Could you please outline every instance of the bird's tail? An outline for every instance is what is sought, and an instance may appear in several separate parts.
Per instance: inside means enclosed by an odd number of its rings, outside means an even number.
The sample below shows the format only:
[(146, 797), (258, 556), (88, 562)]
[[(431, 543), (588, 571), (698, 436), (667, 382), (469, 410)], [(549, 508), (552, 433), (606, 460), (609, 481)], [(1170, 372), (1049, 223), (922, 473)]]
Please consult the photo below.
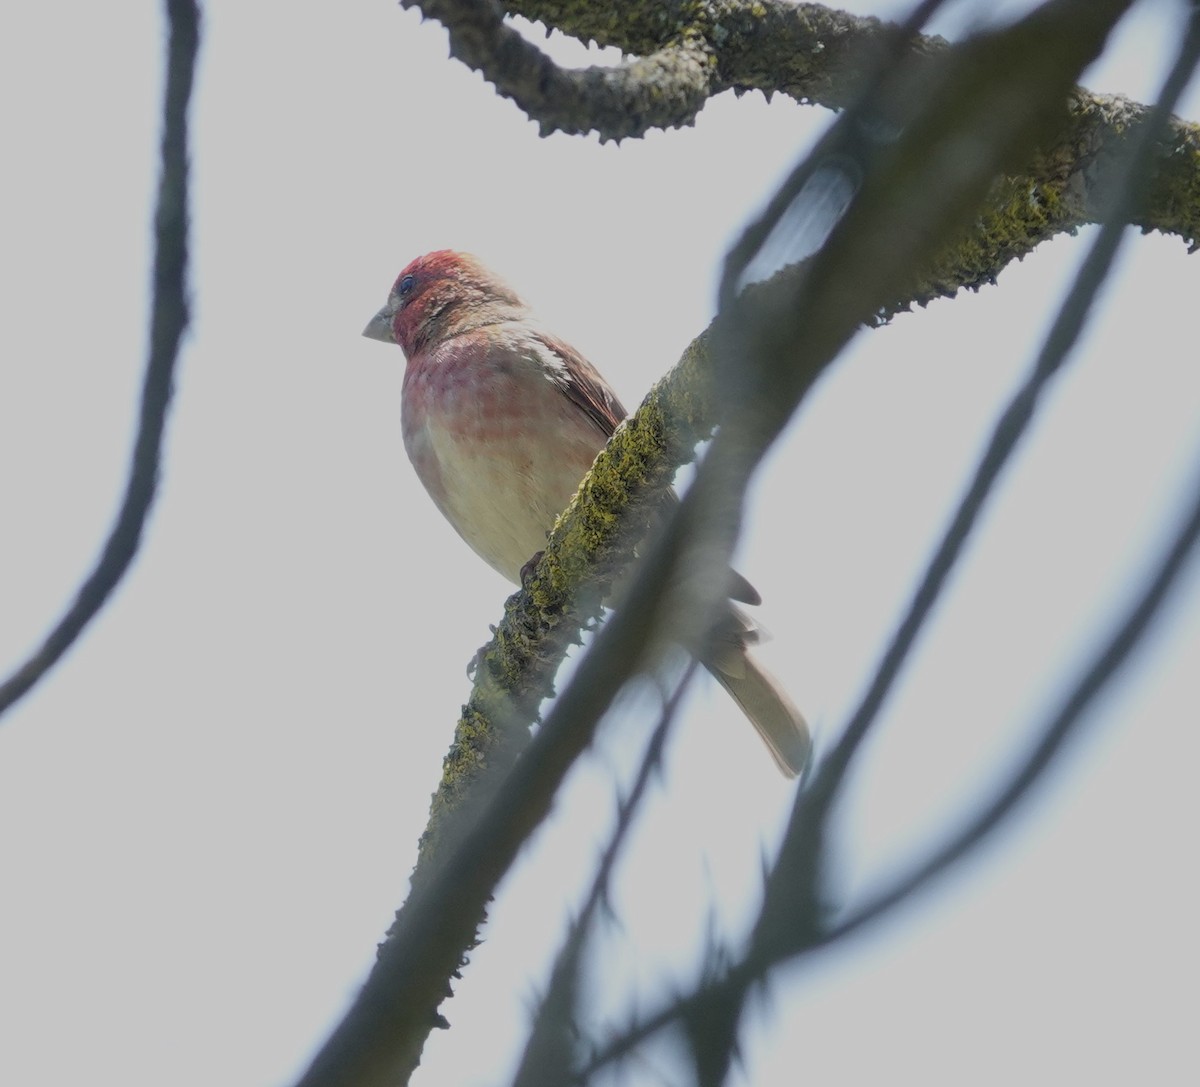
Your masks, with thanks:
[(740, 646), (736, 652), (721, 652), (716, 660), (706, 659), (704, 663), (714, 677), (732, 697), (760, 735), (783, 773), (791, 779), (804, 772), (810, 760), (812, 748), (811, 736), (806, 720), (781, 685), (753, 659), (746, 646)]

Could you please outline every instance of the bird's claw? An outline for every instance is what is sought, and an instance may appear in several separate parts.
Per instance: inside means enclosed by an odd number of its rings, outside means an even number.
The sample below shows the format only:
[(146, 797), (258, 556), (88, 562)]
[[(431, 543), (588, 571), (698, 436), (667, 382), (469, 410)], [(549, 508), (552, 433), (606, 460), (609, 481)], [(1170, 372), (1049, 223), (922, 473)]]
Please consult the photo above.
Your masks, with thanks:
[(519, 574), (520, 582), (522, 589), (527, 589), (537, 566), (544, 554), (544, 550), (540, 550), (533, 555), (521, 568)]
[(473, 681), (486, 657), (487, 646), (481, 646), (476, 652), (466, 666), (466, 672), (468, 679)]

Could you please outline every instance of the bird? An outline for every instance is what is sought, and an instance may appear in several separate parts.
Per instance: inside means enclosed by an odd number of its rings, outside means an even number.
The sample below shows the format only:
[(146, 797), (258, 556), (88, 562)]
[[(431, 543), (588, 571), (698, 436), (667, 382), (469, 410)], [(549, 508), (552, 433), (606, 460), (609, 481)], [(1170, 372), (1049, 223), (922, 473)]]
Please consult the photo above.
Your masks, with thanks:
[[(363, 336), (401, 347), (407, 361), (401, 396), (401, 428), (404, 447), (420, 481), (446, 520), (480, 557), (509, 581), (519, 585), (596, 457), (627, 413), (609, 384), (579, 351), (540, 326), (522, 297), (472, 254), (446, 249), (418, 256), (399, 273), (384, 304), (363, 329)], [(781, 684), (756, 661), (750, 649), (758, 637), (756, 625), (732, 601), (697, 655), (758, 732), (783, 774), (792, 779), (805, 771), (813, 748), (807, 723)], [(730, 570), (731, 593), (742, 603), (759, 604), (759, 595), (745, 579)]]

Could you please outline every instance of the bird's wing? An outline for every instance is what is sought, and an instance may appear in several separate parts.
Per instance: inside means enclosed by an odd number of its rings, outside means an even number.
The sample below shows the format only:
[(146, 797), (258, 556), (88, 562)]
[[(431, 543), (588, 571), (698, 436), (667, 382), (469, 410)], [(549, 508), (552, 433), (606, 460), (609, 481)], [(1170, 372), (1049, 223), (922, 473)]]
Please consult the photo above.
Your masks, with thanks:
[[(550, 376), (571, 400), (585, 412), (607, 437), (611, 437), (618, 424), (627, 417), (627, 413), (614, 392), (597, 370), (573, 347), (552, 334), (539, 329), (534, 334), (540, 346), (549, 352), (560, 365), (553, 366)], [(751, 605), (761, 604), (761, 597), (752, 584), (735, 571), (729, 570), (731, 599)], [(670, 507), (678, 500), (672, 489), (663, 497), (664, 506)]]
[(540, 346), (551, 354), (558, 364), (553, 367), (550, 376), (573, 402), (579, 406), (607, 437), (611, 436), (618, 424), (626, 418), (627, 412), (612, 389), (601, 375), (575, 348), (548, 332), (537, 330), (534, 334)]

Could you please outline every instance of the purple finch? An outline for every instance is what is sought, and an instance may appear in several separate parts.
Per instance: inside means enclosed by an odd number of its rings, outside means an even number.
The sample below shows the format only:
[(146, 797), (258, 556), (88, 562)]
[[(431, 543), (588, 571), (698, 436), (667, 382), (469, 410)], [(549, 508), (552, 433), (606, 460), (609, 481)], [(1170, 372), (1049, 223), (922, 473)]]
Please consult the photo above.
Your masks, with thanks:
[[(467, 254), (439, 250), (413, 260), (399, 275), (383, 308), (370, 320), (363, 335), (401, 346), (408, 361), (402, 388), (402, 433), (405, 447), (420, 479), (440, 511), (475, 552), (509, 580), (520, 585), (522, 570), (543, 546), (557, 515), (566, 507), (595, 458), (627, 413), (605, 380), (575, 349), (535, 325), (528, 307), (510, 287)], [(811, 746), (806, 722), (781, 687), (748, 654), (755, 637), (754, 625), (732, 605), (705, 644), (701, 659), (756, 728), (784, 773), (793, 777), (805, 769)], [(748, 584), (731, 574), (738, 599), (757, 604), (757, 595)]]

